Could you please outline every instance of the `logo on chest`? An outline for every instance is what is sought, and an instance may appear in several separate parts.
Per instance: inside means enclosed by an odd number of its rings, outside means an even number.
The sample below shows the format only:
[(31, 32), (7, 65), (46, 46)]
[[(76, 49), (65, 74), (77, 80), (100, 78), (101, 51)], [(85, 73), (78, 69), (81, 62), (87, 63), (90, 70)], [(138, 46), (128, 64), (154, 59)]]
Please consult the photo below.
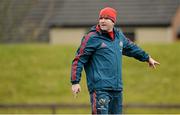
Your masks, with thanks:
[(107, 45), (103, 42), (102, 42), (100, 47), (103, 48), (107, 47)]
[(123, 46), (123, 43), (124, 42), (120, 41), (119, 44), (119, 45), (122, 49)]

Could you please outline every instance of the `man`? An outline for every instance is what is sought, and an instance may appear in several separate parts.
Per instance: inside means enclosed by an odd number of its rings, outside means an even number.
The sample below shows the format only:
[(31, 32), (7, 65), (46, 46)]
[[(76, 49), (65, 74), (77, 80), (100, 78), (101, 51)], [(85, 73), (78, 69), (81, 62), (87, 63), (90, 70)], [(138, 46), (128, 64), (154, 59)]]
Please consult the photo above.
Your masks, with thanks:
[(91, 29), (89, 33), (83, 37), (81, 44), (73, 61), (72, 66), (71, 75), (72, 91), (76, 94), (80, 92), (81, 88), (79, 84), (81, 77), (81, 73), (84, 66), (84, 68), (86, 73), (87, 83), (88, 88), (91, 100), (91, 106), (93, 114), (118, 114), (122, 113), (122, 78), (121, 74), (122, 64), (122, 54), (130, 57), (134, 57), (134, 58), (144, 62), (148, 62), (151, 67), (155, 68), (157, 63), (158, 65), (159, 63), (153, 59), (144, 51), (135, 44), (126, 38), (121, 31), (118, 31), (114, 26), (116, 21), (117, 13), (115, 9), (107, 7), (100, 11), (99, 16), (99, 23)]

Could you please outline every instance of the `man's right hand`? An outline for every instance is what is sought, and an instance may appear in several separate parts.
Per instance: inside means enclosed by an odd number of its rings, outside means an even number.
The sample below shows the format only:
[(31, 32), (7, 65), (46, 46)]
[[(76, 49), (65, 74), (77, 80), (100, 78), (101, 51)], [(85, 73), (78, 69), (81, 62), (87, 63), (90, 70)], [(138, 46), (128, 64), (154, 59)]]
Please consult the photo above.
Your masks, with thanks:
[(79, 84), (76, 84), (72, 85), (72, 92), (75, 94), (79, 93), (81, 90), (81, 88)]

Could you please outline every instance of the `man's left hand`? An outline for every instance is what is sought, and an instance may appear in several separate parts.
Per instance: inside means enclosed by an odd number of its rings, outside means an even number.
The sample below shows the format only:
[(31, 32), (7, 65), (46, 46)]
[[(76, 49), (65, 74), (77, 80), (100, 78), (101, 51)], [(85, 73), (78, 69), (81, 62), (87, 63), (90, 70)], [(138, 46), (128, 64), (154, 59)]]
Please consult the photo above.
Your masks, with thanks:
[(156, 69), (156, 65), (160, 65), (161, 64), (152, 58), (150, 56), (148, 61), (149, 67), (151, 67), (155, 69)]

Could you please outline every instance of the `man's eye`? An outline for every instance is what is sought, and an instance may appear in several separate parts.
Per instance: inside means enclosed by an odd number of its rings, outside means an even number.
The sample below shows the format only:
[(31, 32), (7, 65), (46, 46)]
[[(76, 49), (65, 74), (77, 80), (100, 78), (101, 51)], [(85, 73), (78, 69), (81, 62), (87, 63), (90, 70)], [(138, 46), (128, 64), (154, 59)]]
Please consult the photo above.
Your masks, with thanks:
[(105, 20), (106, 18), (106, 20), (110, 18), (106, 17), (104, 17)]
[(110, 18), (106, 17), (101, 17), (98, 19), (105, 19), (106, 20)]

